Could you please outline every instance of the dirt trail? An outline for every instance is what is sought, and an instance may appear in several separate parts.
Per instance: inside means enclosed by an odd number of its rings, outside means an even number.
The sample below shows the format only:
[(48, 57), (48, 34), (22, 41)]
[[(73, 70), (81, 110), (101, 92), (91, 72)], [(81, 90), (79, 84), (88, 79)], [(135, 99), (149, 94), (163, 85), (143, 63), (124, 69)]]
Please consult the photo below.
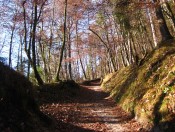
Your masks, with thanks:
[(64, 102), (56, 102), (52, 103), (44, 104), (40, 107), (42, 111), (56, 120), (58, 128), (54, 131), (67, 132), (120, 132), (134, 132), (141, 131), (141, 127), (131, 116), (126, 113), (118, 106), (117, 106), (113, 100), (108, 98), (108, 94), (101, 91), (100, 87), (98, 82), (92, 82), (91, 85), (87, 86), (83, 85), (78, 93), (78, 95), (74, 98)]

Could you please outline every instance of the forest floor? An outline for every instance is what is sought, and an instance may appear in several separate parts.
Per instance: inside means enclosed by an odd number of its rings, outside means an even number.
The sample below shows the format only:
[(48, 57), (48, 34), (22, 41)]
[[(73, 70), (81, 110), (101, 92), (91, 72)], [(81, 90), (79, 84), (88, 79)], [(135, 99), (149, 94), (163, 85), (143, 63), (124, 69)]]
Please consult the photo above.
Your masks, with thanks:
[(66, 132), (131, 132), (144, 131), (141, 125), (132, 118), (132, 116), (123, 111), (120, 107), (116, 105), (114, 101), (112, 99), (108, 98), (109, 94), (106, 93), (101, 90), (99, 82), (92, 82), (88, 85), (81, 85), (80, 89), (77, 94), (76, 97), (72, 98), (67, 98), (67, 100), (56, 102), (58, 101), (50, 101), (50, 103), (47, 99), (47, 103), (42, 103), (40, 106), (41, 111), (43, 112), (52, 118), (56, 121), (56, 125), (57, 127), (55, 131)]

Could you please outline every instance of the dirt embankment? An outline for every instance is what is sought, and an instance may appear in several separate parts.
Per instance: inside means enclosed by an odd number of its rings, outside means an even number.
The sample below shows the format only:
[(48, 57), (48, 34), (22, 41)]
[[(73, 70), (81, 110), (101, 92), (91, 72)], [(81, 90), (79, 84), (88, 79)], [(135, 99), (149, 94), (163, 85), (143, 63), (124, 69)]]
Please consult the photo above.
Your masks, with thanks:
[[(24, 76), (17, 72), (0, 62), (0, 131), (5, 132), (11, 132), (32, 131), (38, 132), (45, 131), (50, 131), (53, 129), (51, 124), (52, 120), (50, 119), (39, 110), (39, 107), (35, 99), (34, 94), (34, 90), (31, 82), (28, 81)], [(51, 127), (46, 127), (49, 123)]]

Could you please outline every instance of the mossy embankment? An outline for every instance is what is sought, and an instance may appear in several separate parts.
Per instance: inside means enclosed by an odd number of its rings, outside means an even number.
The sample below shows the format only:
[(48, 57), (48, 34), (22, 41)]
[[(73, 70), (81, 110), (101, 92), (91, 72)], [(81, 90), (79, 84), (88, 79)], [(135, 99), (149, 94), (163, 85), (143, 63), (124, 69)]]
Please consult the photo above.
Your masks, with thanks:
[(146, 128), (151, 128), (155, 127), (155, 129), (168, 130), (175, 130), (175, 41), (170, 41), (163, 44), (158, 48), (151, 52), (146, 58), (141, 66), (133, 65), (127, 67), (122, 69), (121, 70), (106, 76), (103, 81), (102, 87), (105, 91), (110, 92), (110, 96), (114, 98), (119, 105), (125, 110), (131, 113), (140, 122), (144, 124)]

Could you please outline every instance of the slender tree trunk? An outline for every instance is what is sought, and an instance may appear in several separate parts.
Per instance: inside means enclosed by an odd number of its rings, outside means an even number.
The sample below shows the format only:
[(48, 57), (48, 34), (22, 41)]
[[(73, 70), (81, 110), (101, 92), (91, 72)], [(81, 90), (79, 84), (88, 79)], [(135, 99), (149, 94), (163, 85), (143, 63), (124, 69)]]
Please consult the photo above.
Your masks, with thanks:
[[(31, 66), (33, 62), (32, 61), (31, 54), (30, 56), (31, 44), (31, 37), (32, 39), (31, 35), (28, 44), (27, 41), (27, 28), (26, 17), (25, 2), (26, 2), (25, 0), (22, 6), (23, 6), (23, 11), (24, 25), (24, 47), (26, 54), (28, 58), (28, 64), (27, 77), (29, 80), (30, 70), (30, 64)], [(33, 24), (30, 25), (30, 30), (32, 30), (32, 28)], [(32, 11), (32, 19), (33, 17), (33, 9)]]
[(150, 9), (148, 7), (147, 12), (148, 15), (151, 28), (152, 35), (153, 39), (154, 47), (157, 47), (157, 40), (155, 32), (155, 28), (153, 23), (152, 16), (150, 12)]
[(112, 51), (111, 50), (105, 42), (106, 41), (102, 41), (104, 40), (93, 30), (89, 28), (89, 30), (97, 36), (104, 45), (105, 46), (110, 57), (111, 61), (114, 71), (117, 71), (115, 64), (115, 62)]
[[(71, 58), (71, 35), (69, 30), (69, 36), (68, 37), (69, 41), (68, 46), (68, 57)], [(72, 81), (72, 65), (70, 60), (68, 66), (69, 73), (69, 77)]]
[(15, 27), (15, 25), (13, 25), (12, 30), (10, 42), (9, 55), (9, 67), (12, 67), (12, 62), (11, 58), (12, 54), (12, 49), (13, 39)]
[(85, 79), (87, 79), (87, 77), (83, 64), (81, 57), (80, 59), (80, 63), (83, 73)]
[[(114, 73), (116, 70), (117, 72), (116, 66), (115, 59), (112, 48), (111, 48), (108, 46), (107, 46), (109, 54), (111, 61)], [(108, 32), (106, 32), (107, 44), (105, 45), (109, 44), (108, 45), (110, 44)]]
[(122, 48), (121, 50), (121, 57), (123, 66), (126, 67), (127, 65), (125, 62), (124, 54)]
[(21, 44), (19, 42), (18, 53), (17, 62), (17, 64), (16, 68), (17, 66), (17, 71), (20, 71), (19, 68), (20, 70), (19, 66), (20, 62), (20, 56)]
[(56, 77), (56, 81), (59, 81), (60, 80), (60, 76), (59, 76), (62, 64), (64, 49), (65, 51), (66, 37), (66, 27), (67, 23), (66, 25), (67, 17), (67, 0), (65, 0), (64, 14), (64, 27), (63, 40), (63, 44), (61, 50), (59, 64)]
[[(27, 54), (28, 60), (28, 68), (27, 77), (29, 80), (30, 73), (30, 69), (33, 64), (33, 63), (30, 53), (31, 55), (31, 43), (32, 37), (30, 37), (28, 47), (29, 48), (25, 50)], [(32, 29), (32, 24), (31, 27)]]
[(22, 36), (20, 39), (21, 39), (20, 42), (21, 40), (21, 45), (20, 54), (21, 52), (20, 59), (20, 70), (23, 74), (24, 70), (23, 63), (23, 45), (24, 41), (22, 40)]
[(37, 80), (39, 85), (43, 85), (44, 83), (37, 70), (36, 61), (36, 52), (35, 48), (37, 47), (35, 45), (36, 41), (36, 37), (35, 39), (36, 35), (36, 28), (38, 20), (36, 19), (38, 19), (37, 16), (37, 5), (38, 4), (34, 3), (34, 21), (33, 25), (32, 38), (32, 51), (33, 63), (32, 67), (33, 65), (33, 69), (34, 71), (35, 77)]
[(79, 43), (78, 32), (78, 19), (76, 22), (76, 30), (75, 28), (76, 32), (76, 40), (77, 46), (78, 52), (77, 50), (78, 54), (78, 55), (80, 59), (79, 58), (81, 68), (83, 72), (84, 78), (87, 79), (87, 77), (85, 69), (83, 65), (83, 64), (79, 51), (79, 45), (78, 47)]
[(128, 44), (129, 56), (129, 60), (132, 65), (133, 61), (133, 57), (134, 57), (132, 46), (131, 44), (132, 42), (130, 36), (128, 36)]
[(23, 43), (22, 36), (20, 36), (20, 41), (18, 50), (18, 54), (17, 67), (17, 71), (21, 72), (21, 73), (25, 72), (23, 70), (23, 61), (22, 63), (23, 59), (23, 53), (22, 55), (23, 47)]
[(124, 57), (128, 67), (129, 64), (130, 66), (129, 57), (129, 56), (126, 43), (125, 41), (122, 45), (123, 47), (123, 51), (125, 54), (125, 56)]
[(44, 67), (44, 74), (45, 82), (48, 82), (48, 74), (47, 65), (45, 52), (45, 48), (44, 44), (41, 43), (41, 37), (39, 40), (39, 47), (42, 59)]
[[(65, 61), (64, 64), (64, 75), (66, 80), (68, 80), (69, 76), (68, 78), (68, 65), (67, 61)], [(67, 47), (65, 51), (64, 49), (64, 59), (66, 60), (67, 58)], [(66, 44), (66, 46), (67, 46), (67, 45)]]

